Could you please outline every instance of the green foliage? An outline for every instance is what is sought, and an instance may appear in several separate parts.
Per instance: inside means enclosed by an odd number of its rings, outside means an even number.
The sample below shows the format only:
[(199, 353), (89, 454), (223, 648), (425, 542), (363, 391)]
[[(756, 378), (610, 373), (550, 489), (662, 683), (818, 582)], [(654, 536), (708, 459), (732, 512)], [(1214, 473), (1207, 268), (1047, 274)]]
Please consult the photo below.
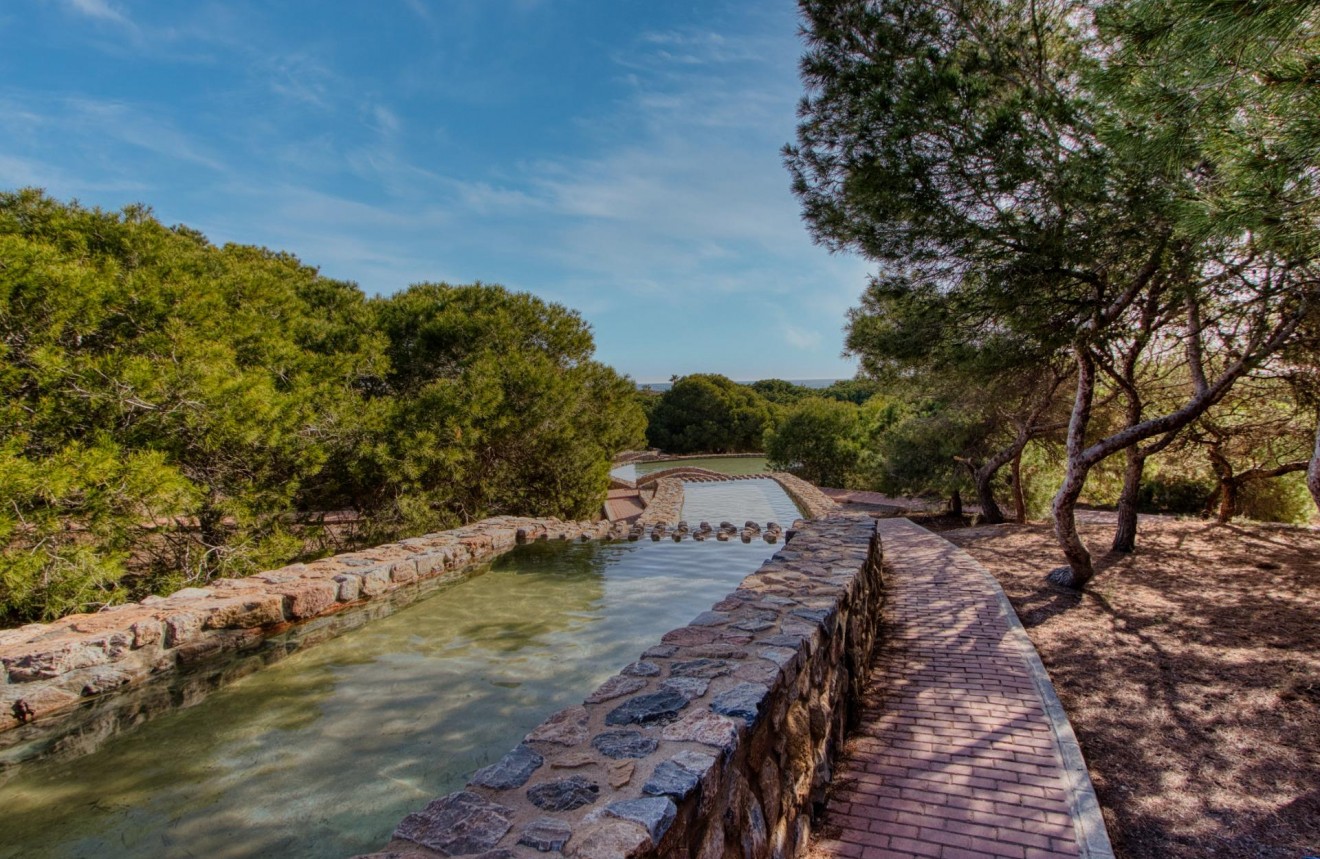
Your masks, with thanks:
[(1241, 515), (1253, 520), (1305, 524), (1311, 522), (1316, 513), (1316, 506), (1307, 488), (1304, 473), (1294, 472), (1275, 479), (1248, 483), (1241, 493)]
[(823, 486), (840, 487), (848, 485), (859, 462), (860, 446), (857, 438), (860, 427), (859, 408), (851, 403), (816, 397), (801, 400), (788, 410), (777, 426), (766, 432), (765, 447), (770, 467), (777, 470), (787, 470), (812, 483)]
[(1184, 514), (1199, 514), (1205, 511), (1207, 501), (1214, 489), (1214, 480), (1181, 475), (1166, 475), (1158, 473), (1144, 477), (1139, 492), (1139, 509), (1144, 512)]
[(791, 406), (816, 393), (810, 388), (780, 379), (766, 379), (753, 382), (746, 385), (767, 401), (780, 406)]
[(111, 213), (56, 202), (35, 190), (0, 196), (0, 619), (46, 618), (220, 575), (241, 575), (287, 562), (307, 550), (305, 520), (344, 506), (361, 514), (360, 535), (375, 538), (450, 524), (495, 512), (588, 515), (603, 496), (611, 454), (640, 442), (644, 418), (627, 380), (593, 361), (590, 330), (574, 312), (496, 287), (421, 285), (390, 299), (368, 301), (356, 286), (324, 278), (292, 256), (252, 247), (212, 245), (193, 230), (163, 227), (142, 207)]
[(748, 452), (761, 450), (764, 432), (772, 418), (771, 406), (754, 390), (718, 374), (695, 374), (680, 378), (663, 394), (653, 410), (647, 432), (648, 444), (674, 454)]

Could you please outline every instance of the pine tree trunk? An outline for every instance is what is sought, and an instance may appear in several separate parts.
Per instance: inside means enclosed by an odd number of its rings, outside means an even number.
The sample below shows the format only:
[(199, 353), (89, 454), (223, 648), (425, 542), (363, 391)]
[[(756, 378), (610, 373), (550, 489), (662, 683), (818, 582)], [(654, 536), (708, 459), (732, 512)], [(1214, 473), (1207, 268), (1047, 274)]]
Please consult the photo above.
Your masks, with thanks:
[(976, 492), (982, 511), (982, 521), (987, 524), (999, 524), (1004, 522), (1004, 516), (995, 499), (992, 486), (994, 472), (986, 468), (982, 468), (975, 473)]
[(1075, 518), (1075, 506), (1083, 488), (1089, 468), (1075, 468), (1070, 461), (1063, 485), (1055, 497), (1052, 506), (1055, 534), (1069, 566), (1054, 569), (1047, 577), (1054, 583), (1080, 590), (1093, 578), (1095, 573), (1091, 556), (1077, 530)]
[(1015, 515), (1016, 522), (1025, 523), (1027, 518), (1025, 497), (1021, 474), (1022, 450), (1019, 450), (1011, 464), (1011, 480), (1012, 484)]
[(1234, 480), (1221, 480), (1219, 491), (1219, 501), (1216, 519), (1218, 523), (1225, 524), (1229, 522), (1237, 511), (1239, 483)]
[(1306, 473), (1307, 477), (1307, 485), (1311, 495), (1318, 508), (1320, 508), (1320, 423), (1317, 424), (1313, 454)]
[(1076, 528), (1075, 506), (1083, 489), (1092, 464), (1085, 456), (1085, 437), (1089, 425), (1095, 389), (1095, 368), (1093, 358), (1083, 346), (1075, 350), (1078, 370), (1076, 394), (1068, 428), (1066, 469), (1063, 482), (1052, 503), (1055, 535), (1069, 565), (1051, 571), (1047, 577), (1051, 582), (1080, 590), (1095, 574), (1091, 557)]
[(1138, 525), (1138, 505), (1141, 482), (1144, 471), (1145, 457), (1140, 455), (1136, 445), (1127, 449), (1124, 482), (1117, 508), (1117, 525), (1112, 547), (1114, 551), (1130, 553), (1134, 551)]

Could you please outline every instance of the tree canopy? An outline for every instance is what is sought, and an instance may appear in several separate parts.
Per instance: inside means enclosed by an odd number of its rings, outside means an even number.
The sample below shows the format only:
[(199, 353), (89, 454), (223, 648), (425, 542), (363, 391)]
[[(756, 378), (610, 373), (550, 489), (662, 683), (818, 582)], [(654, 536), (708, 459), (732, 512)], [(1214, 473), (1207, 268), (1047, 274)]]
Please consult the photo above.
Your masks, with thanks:
[[(856, 250), (880, 264), (872, 289), (885, 300), (852, 316), (852, 329), (871, 328), (878, 363), (937, 365), (952, 349), (991, 356), (994, 342), (1029, 361), (1070, 362), (1076, 371), (1064, 480), (1053, 506), (1056, 531), (1070, 565), (1056, 579), (1081, 587), (1094, 573), (1089, 552), (1076, 532), (1073, 509), (1090, 473), (1103, 459), (1126, 451), (1130, 487), (1137, 487), (1144, 462), (1292, 342), (1315, 299), (1315, 169), (1317, 142), (1313, 65), (1319, 13), (1314, 3), (1214, 4), (1211, 16), (1187, 0), (801, 0), (807, 44), (798, 142), (784, 151), (808, 226), (817, 240), (834, 249)], [(1178, 365), (1185, 384), (1176, 396), (1150, 400), (1139, 385), (1142, 367)], [(1123, 401), (1120, 421), (1102, 428), (1092, 421), (1100, 395)], [(1194, 50), (1221, 37), (1229, 41), (1208, 56)], [(1256, 7), (1269, 11), (1269, 27), (1257, 20)]]
[(254, 247), (213, 245), (193, 229), (163, 226), (142, 206), (114, 213), (59, 202), (33, 189), (0, 196), (0, 619), (21, 620), (55, 616), (223, 575), (240, 575), (338, 545), (312, 526), (328, 511), (349, 509), (356, 539), (378, 539), (448, 526), (498, 512), (586, 517), (600, 507), (613, 453), (639, 443), (645, 421), (629, 381), (593, 360), (589, 326), (573, 311), (495, 286), (425, 284), (387, 298), (368, 299), (355, 285), (326, 278), (291, 255)]

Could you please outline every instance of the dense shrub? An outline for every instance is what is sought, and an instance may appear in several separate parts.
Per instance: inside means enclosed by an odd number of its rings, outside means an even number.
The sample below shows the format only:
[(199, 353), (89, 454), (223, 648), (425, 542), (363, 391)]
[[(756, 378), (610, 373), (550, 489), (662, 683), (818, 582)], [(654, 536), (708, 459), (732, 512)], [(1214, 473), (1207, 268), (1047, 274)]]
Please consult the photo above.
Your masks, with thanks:
[(355, 285), (326, 278), (290, 255), (253, 247), (213, 245), (193, 229), (164, 227), (140, 206), (116, 214), (58, 202), (35, 190), (0, 196), (0, 622), (47, 618), (221, 575), (243, 575), (305, 554), (322, 511), (348, 508), (359, 539), (378, 539), (501, 513), (583, 516), (594, 513), (603, 495), (613, 452), (640, 443), (645, 420), (628, 381), (593, 360), (589, 326), (573, 311), (495, 286), (420, 285), (392, 297), (369, 300)]

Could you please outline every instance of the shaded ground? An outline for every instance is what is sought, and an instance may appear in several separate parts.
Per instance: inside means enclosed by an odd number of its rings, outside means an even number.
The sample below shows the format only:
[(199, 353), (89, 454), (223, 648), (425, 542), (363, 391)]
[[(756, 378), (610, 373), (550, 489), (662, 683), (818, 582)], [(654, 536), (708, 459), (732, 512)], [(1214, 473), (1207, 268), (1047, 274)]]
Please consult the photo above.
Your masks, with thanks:
[[(1101, 571), (1089, 592), (1082, 596), (1046, 583), (1043, 574), (1063, 561), (1047, 525), (1001, 525), (943, 531), (943, 536), (964, 548), (998, 577), (1049, 670), (1087, 758), (1115, 849), (1120, 857), (1264, 857), (1290, 859), (1320, 855), (1320, 533), (1307, 529), (1143, 517), (1137, 553), (1100, 558)], [(1105, 548), (1113, 535), (1108, 514), (1089, 513), (1080, 530), (1092, 548)]]

